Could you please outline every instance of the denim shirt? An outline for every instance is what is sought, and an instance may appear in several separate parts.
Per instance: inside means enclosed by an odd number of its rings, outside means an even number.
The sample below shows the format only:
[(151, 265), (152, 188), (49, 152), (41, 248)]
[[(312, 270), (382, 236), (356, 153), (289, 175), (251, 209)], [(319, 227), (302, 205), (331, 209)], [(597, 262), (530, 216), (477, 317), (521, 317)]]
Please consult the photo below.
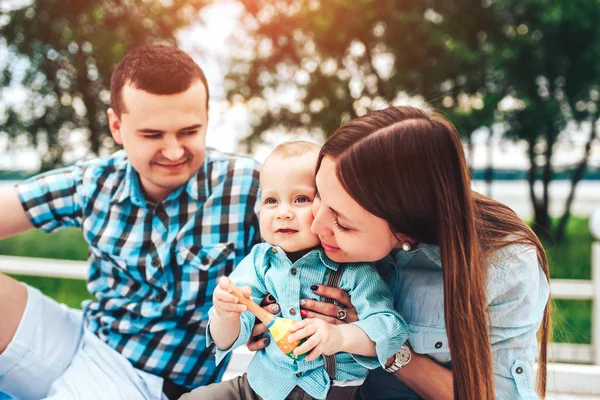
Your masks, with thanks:
[[(537, 399), (535, 388), (536, 375), (534, 365), (538, 349), (536, 334), (542, 320), (544, 309), (549, 297), (549, 284), (538, 262), (535, 247), (513, 244), (497, 251), (486, 260), (486, 294), (491, 325), (490, 336), (496, 399)], [(439, 246), (420, 244), (413, 252), (398, 251), (394, 258), (390, 256), (378, 263), (378, 269), (394, 295), (394, 303), (397, 310), (405, 319), (409, 327), (409, 342), (414, 352), (427, 355), (447, 368), (452, 368), (445, 324), (442, 267)], [(420, 399), (415, 393), (392, 375), (379, 368), (370, 373), (362, 389), (367, 399)]]
[[(295, 361), (284, 354), (273, 339), (264, 350), (257, 351), (248, 367), (248, 381), (252, 389), (263, 399), (284, 399), (298, 385), (312, 398), (325, 399), (331, 384), (343, 385), (339, 381), (363, 380), (369, 371), (385, 364), (387, 360), (406, 341), (408, 334), (406, 323), (394, 309), (392, 293), (372, 263), (347, 263), (338, 286), (350, 295), (359, 318), (354, 324), (363, 330), (376, 345), (376, 358), (344, 353), (336, 353), (337, 374), (335, 382), (331, 382), (325, 369), (322, 356), (312, 361)], [(329, 259), (322, 248), (314, 249), (292, 264), (282, 248), (265, 243), (254, 246), (250, 254), (242, 260), (229, 277), (237, 286), (250, 286), (252, 290), (252, 299), (258, 303), (268, 294), (272, 294), (281, 308), (279, 316), (293, 320), (300, 320), (300, 300), (304, 298), (320, 300), (310, 286), (325, 283), (330, 270), (338, 270), (339, 264)], [(220, 363), (232, 350), (246, 343), (250, 338), (256, 318), (248, 311), (241, 314), (241, 327), (239, 336), (228, 350), (216, 349), (216, 364)], [(207, 328), (207, 347), (215, 342), (208, 327)], [(209, 312), (211, 318), (215, 310), (213, 306)]]

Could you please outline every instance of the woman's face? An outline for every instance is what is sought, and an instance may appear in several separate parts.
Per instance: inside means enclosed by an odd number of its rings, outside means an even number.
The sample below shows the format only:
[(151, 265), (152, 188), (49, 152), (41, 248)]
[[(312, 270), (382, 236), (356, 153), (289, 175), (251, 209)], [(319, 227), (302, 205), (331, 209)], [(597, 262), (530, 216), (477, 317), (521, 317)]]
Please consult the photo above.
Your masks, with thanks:
[(316, 186), (319, 196), (314, 200), (313, 207), (314, 220), (311, 229), (313, 233), (317, 234), (328, 257), (332, 260), (338, 262), (373, 262), (381, 259), (388, 255), (398, 242), (389, 227), (386, 221), (370, 213), (363, 208), (344, 190), (335, 173), (335, 160), (330, 157), (324, 157), (316, 176)]

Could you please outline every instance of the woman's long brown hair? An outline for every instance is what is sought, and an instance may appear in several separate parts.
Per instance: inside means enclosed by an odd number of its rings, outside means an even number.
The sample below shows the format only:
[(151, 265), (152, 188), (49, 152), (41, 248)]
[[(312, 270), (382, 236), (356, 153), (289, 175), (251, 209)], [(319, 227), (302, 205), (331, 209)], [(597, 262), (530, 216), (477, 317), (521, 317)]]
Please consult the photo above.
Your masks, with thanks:
[[(325, 155), (337, 159), (336, 174), (346, 191), (367, 211), (387, 221), (393, 232), (406, 235), (421, 242), (439, 245), (443, 269), (445, 320), (452, 363), (454, 395), (456, 399), (494, 399), (492, 361), (485, 283), (485, 259), (494, 252), (515, 242), (536, 247), (539, 264), (548, 278), (548, 267), (544, 249), (534, 232), (507, 206), (471, 191), (469, 172), (460, 138), (454, 127), (442, 117), (428, 114), (413, 107), (390, 107), (353, 120), (340, 128), (324, 145), (319, 156), (319, 165)], [(546, 349), (548, 340), (549, 316), (547, 304), (539, 332), (540, 348), (537, 387), (538, 394), (543, 398), (546, 390)]]

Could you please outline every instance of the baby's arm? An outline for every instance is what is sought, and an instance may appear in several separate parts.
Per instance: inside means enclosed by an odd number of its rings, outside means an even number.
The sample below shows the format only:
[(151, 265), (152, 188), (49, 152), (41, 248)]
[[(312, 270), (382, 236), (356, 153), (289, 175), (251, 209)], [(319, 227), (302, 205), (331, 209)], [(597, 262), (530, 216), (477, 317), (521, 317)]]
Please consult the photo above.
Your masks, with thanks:
[(406, 340), (408, 336), (408, 328), (406, 323), (400, 315), (394, 310), (393, 299), (388, 287), (373, 267), (367, 264), (348, 266), (344, 273), (340, 287), (348, 291), (360, 320), (351, 324), (334, 325), (317, 318), (309, 318), (294, 324), (291, 329), (295, 333), (289, 337), (290, 341), (299, 340), (307, 336), (308, 340), (295, 350), (296, 354), (302, 354), (313, 349), (306, 359), (310, 361), (315, 359), (321, 354), (331, 355), (340, 352), (347, 352), (354, 355), (357, 362), (367, 368), (373, 369), (385, 364), (387, 360)]
[(340, 325), (333, 325), (321, 319), (309, 318), (295, 323), (291, 328), (293, 334), (288, 337), (291, 342), (307, 337), (306, 342), (299, 346), (294, 351), (295, 355), (299, 355), (310, 351), (305, 360), (310, 361), (317, 359), (321, 354), (332, 355), (341, 352), (351, 353), (368, 357), (374, 357), (377, 355), (376, 350), (376, 344), (362, 329), (355, 325), (350, 324)]
[[(240, 333), (241, 328), (240, 315), (246, 310), (246, 306), (240, 304), (237, 298), (232, 294), (229, 286), (230, 280), (225, 277), (221, 277), (213, 294), (214, 313), (211, 318), (209, 328), (215, 344), (219, 349), (224, 350), (231, 348)], [(250, 297), (252, 291), (248, 286), (241, 289), (246, 297)]]
[[(376, 358), (367, 358), (354, 351), (349, 351), (360, 364), (367, 368), (373, 369), (386, 364), (388, 358), (394, 354), (408, 338), (409, 329), (405, 321), (395, 309), (392, 295), (387, 284), (372, 265), (366, 264), (353, 270), (354, 274), (349, 274), (347, 269), (342, 279), (342, 284), (349, 284), (348, 291), (358, 315), (359, 320), (349, 325), (361, 328), (375, 344)], [(348, 278), (349, 282), (344, 282), (344, 278)]]
[(262, 299), (267, 292), (263, 281), (264, 277), (263, 256), (260, 243), (254, 247), (249, 255), (245, 257), (230, 275), (229, 279), (221, 278), (213, 294), (214, 305), (209, 312), (209, 323), (207, 329), (207, 346), (215, 344), (217, 348), (216, 360), (217, 364), (225, 357), (227, 353), (248, 340), (255, 322), (254, 316), (248, 312), (240, 312), (245, 309), (228, 290), (229, 280), (241, 288), (247, 296), (252, 293), (251, 298), (255, 301)]

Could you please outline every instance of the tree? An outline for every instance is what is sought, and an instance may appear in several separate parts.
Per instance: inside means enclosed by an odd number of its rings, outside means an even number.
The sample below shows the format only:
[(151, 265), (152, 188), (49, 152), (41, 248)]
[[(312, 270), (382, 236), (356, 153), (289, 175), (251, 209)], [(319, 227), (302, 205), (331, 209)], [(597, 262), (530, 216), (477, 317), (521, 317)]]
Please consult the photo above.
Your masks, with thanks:
[[(495, 11), (502, 34), (491, 39), (495, 46), (494, 65), (501, 77), (500, 82), (519, 104), (509, 116), (509, 135), (528, 141), (530, 166), (528, 174), (530, 196), (534, 210), (534, 221), (539, 233), (554, 236), (558, 240), (563, 239), (577, 185), (584, 175), (592, 143), (597, 137), (597, 127), (600, 92), (598, 81), (600, 77), (600, 29), (600, 2), (596, 0), (585, 0), (576, 2), (535, 0), (509, 0), (496, 3)], [(588, 127), (589, 135), (581, 160), (571, 167), (571, 187), (562, 217), (554, 227), (549, 214), (549, 185), (553, 178), (555, 170), (552, 158), (559, 138), (567, 128)], [(542, 190), (540, 194), (535, 191), (535, 182), (541, 182)]]
[[(600, 75), (598, 26), (600, 11), (598, 0), (573, 1), (525, 0), (461, 0), (387, 1), (365, 0), (351, 2), (340, 0), (242, 0), (246, 10), (243, 23), (251, 33), (251, 39), (245, 38), (244, 47), (251, 50), (242, 54), (229, 77), (228, 94), (232, 102), (247, 102), (255, 117), (254, 133), (246, 139), (249, 147), (268, 130), (302, 130), (328, 136), (346, 120), (386, 105), (401, 93), (422, 98), (426, 103), (442, 111), (456, 124), (469, 144), (471, 132), (480, 127), (491, 127), (494, 122), (505, 121), (507, 137), (528, 142), (531, 165), (529, 179), (535, 226), (539, 233), (548, 234), (553, 230), (548, 210), (549, 200), (548, 187), (553, 175), (552, 155), (556, 140), (567, 126), (588, 122), (591, 134), (583, 159), (574, 169), (571, 192), (562, 218), (553, 233), (560, 239), (569, 216), (576, 185), (583, 176), (591, 143), (595, 137), (599, 92), (597, 82)], [(533, 187), (538, 180), (542, 181), (543, 195), (537, 195)], [(498, 107), (501, 102), (512, 103), (513, 107)]]
[[(491, 25), (487, 23), (489, 13), (480, 0), (440, 1), (363, 0), (350, 2), (341, 0), (320, 1), (310, 0), (242, 0), (246, 10), (242, 22), (250, 32), (239, 47), (252, 50), (241, 54), (229, 76), (228, 94), (232, 102), (245, 101), (255, 114), (254, 132), (246, 141), (250, 147), (265, 131), (275, 129), (302, 130), (328, 136), (345, 121), (394, 101), (400, 93), (419, 97), (432, 106), (441, 106), (450, 99), (450, 104), (443, 109), (465, 124), (469, 121), (462, 118), (458, 98), (476, 99), (487, 98), (494, 88), (485, 86), (488, 60), (481, 47), (485, 40), (485, 32)], [(491, 124), (495, 104), (489, 103), (477, 108), (486, 110), (480, 123)], [(464, 130), (467, 137), (472, 130)]]
[(11, 138), (24, 137), (41, 152), (43, 170), (62, 165), (64, 155), (74, 131), (80, 130), (86, 135), (90, 150), (96, 154), (112, 146), (112, 141), (108, 140), (106, 109), (109, 103), (109, 80), (113, 67), (118, 60), (134, 47), (155, 42), (176, 43), (175, 33), (197, 18), (199, 12), (209, 0), (140, 1), (118, 0), (86, 1), (82, 0), (36, 0), (21, 8), (11, 10), (0, 7), (0, 29), (9, 53), (9, 61), (0, 78), (0, 87), (22, 87), (27, 99), (19, 104), (12, 104), (4, 113), (3, 129)]

